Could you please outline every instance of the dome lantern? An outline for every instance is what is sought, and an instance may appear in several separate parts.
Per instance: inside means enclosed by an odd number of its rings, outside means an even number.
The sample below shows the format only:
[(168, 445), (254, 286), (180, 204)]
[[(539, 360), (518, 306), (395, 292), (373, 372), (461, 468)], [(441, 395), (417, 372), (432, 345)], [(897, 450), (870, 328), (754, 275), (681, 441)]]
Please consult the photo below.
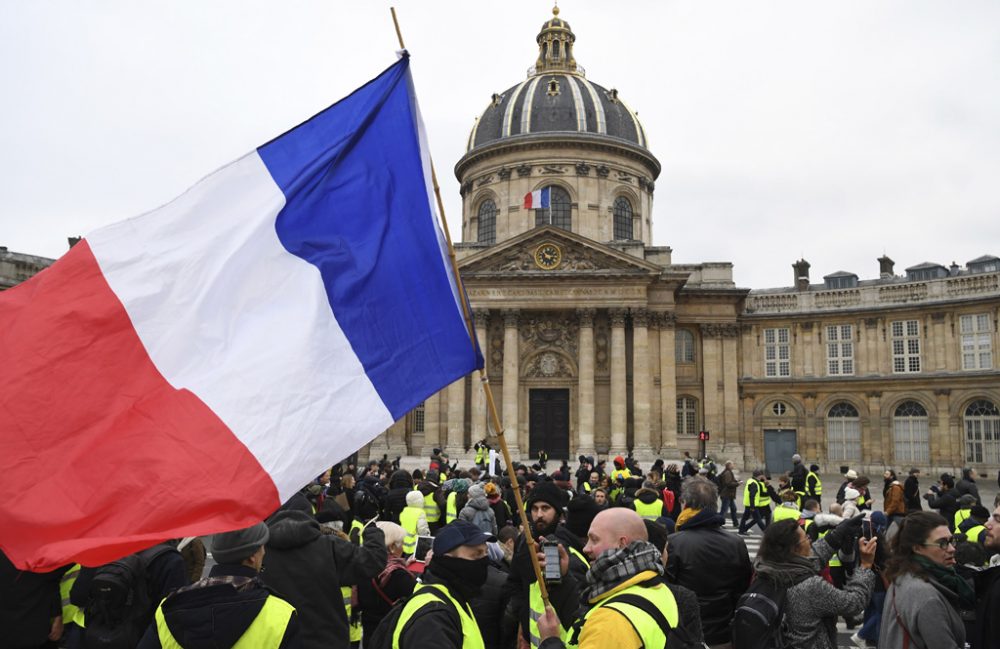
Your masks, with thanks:
[(575, 36), (568, 23), (559, 18), (559, 9), (556, 5), (552, 10), (553, 18), (544, 23), (536, 39), (539, 47), (539, 53), (533, 71), (538, 74), (546, 72), (558, 71), (576, 73), (578, 67), (573, 54), (573, 45), (575, 41)]

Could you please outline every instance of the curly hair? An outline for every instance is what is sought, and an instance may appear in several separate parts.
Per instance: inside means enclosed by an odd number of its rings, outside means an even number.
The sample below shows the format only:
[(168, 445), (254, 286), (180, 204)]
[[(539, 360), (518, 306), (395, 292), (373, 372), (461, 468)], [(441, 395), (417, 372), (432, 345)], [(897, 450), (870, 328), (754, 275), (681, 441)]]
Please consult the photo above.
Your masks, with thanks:
[(795, 554), (795, 550), (801, 541), (798, 533), (799, 525), (797, 520), (791, 519), (785, 519), (773, 523), (767, 526), (758, 552), (758, 558), (768, 562), (777, 563), (786, 562)]
[(885, 576), (887, 580), (892, 581), (901, 576), (909, 573), (926, 580), (926, 573), (915, 560), (915, 548), (920, 547), (926, 540), (934, 529), (941, 526), (947, 527), (947, 520), (938, 513), (932, 512), (919, 511), (910, 513), (904, 517), (894, 538), (891, 543), (892, 555), (886, 567)]

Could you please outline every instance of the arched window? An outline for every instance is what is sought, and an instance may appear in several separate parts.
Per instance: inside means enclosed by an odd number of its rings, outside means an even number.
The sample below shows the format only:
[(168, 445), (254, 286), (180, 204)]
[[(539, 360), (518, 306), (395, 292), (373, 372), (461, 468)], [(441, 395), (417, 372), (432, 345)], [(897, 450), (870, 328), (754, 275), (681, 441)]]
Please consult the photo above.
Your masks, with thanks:
[(633, 212), (631, 204), (627, 198), (623, 197), (619, 197), (614, 201), (613, 210), (613, 236), (614, 240), (631, 240), (633, 237)]
[(840, 402), (831, 406), (826, 420), (827, 434), (827, 451), (828, 461), (834, 462), (839, 461), (849, 462), (861, 460), (861, 449), (860, 420), (858, 412), (854, 406), (845, 402)]
[(498, 211), (494, 202), (492, 199), (487, 199), (480, 204), (478, 212), (478, 225), (477, 242), (487, 244), (494, 244), (496, 237), (496, 220)]
[(569, 194), (563, 188), (556, 186), (550, 186), (550, 208), (541, 208), (536, 210), (536, 226), (551, 224), (562, 229), (571, 230), (571, 202)]
[(966, 434), (966, 458), (968, 462), (982, 463), (995, 465), (1000, 463), (1000, 409), (992, 402), (985, 400), (977, 400), (969, 405), (964, 414), (964, 423)]
[(682, 397), (677, 399), (676, 403), (677, 409), (677, 431), (678, 435), (694, 435), (699, 432), (697, 410), (697, 402), (694, 398), (688, 397)]
[(893, 430), (895, 454), (894, 458), (896, 462), (903, 462), (913, 464), (927, 464), (929, 460), (929, 445), (928, 416), (924, 407), (916, 401), (906, 401), (899, 405), (894, 412), (893, 421)]
[(694, 335), (688, 330), (684, 329), (677, 329), (675, 336), (675, 361), (678, 363), (693, 363), (695, 359)]

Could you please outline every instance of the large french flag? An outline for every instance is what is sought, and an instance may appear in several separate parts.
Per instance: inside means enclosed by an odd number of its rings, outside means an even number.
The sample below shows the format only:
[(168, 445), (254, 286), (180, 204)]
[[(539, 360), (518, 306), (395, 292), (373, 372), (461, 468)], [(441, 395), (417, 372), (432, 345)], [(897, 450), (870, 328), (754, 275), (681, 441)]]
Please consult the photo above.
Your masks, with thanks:
[(93, 232), (47, 270), (0, 296), (0, 545), (17, 567), (41, 572), (74, 561), (96, 566), (165, 539), (231, 530), (260, 521), (326, 467), (354, 452), (431, 394), (483, 364), (470, 338), (432, 197), (428, 154), (406, 55), (371, 82), (299, 126), (210, 175), (170, 204), (138, 217)]

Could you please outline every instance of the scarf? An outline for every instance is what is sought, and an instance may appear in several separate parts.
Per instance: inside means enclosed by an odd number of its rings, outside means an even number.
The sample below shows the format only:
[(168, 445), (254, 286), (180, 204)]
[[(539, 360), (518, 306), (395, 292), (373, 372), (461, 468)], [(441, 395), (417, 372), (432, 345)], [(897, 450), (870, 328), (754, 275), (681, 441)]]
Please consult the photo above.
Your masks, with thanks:
[(406, 561), (404, 558), (395, 556), (389, 556), (387, 562), (386, 568), (377, 576), (378, 583), (381, 588), (385, 588), (393, 572), (400, 569), (406, 570)]
[(676, 522), (676, 528), (679, 529), (691, 518), (701, 512), (701, 509), (685, 508), (679, 515)]
[(954, 567), (944, 566), (919, 555), (914, 555), (915, 562), (929, 575), (932, 580), (954, 594), (959, 608), (966, 611), (975, 610), (976, 605), (975, 592), (971, 585), (957, 573)]
[(782, 586), (789, 588), (809, 578), (818, 574), (819, 568), (814, 557), (804, 557), (795, 555), (785, 561), (779, 562), (767, 561), (759, 558), (755, 560), (754, 568), (758, 576), (765, 576)]
[(644, 571), (655, 571), (659, 576), (663, 574), (660, 551), (652, 544), (646, 541), (637, 540), (622, 548), (606, 550), (593, 561), (587, 574), (588, 585), (581, 594), (581, 601), (589, 602)]

